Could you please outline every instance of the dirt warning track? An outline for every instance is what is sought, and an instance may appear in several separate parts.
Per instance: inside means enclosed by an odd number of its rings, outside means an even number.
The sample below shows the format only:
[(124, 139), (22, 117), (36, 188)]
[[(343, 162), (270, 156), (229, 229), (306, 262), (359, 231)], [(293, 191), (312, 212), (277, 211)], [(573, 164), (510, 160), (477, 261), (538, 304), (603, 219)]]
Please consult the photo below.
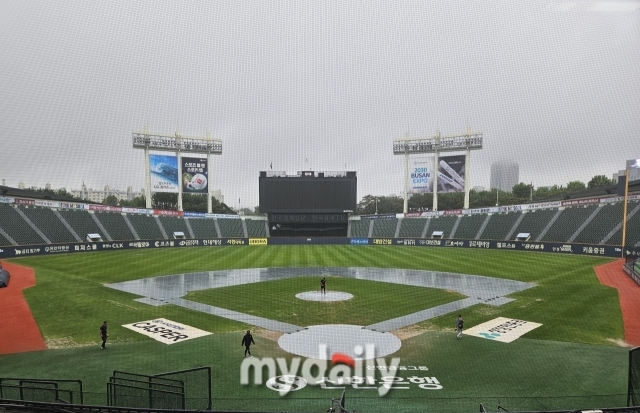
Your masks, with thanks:
[(602, 284), (618, 289), (620, 305), (623, 318), (625, 337), (625, 342), (636, 347), (640, 345), (640, 285), (637, 284), (623, 271), (624, 259), (620, 259), (610, 263), (595, 267), (594, 268), (599, 280)]
[(10, 263), (2, 262), (2, 266), (10, 273), (10, 280), (7, 288), (0, 288), (0, 301), (2, 308), (2, 315), (0, 319), (0, 354), (6, 354), (42, 350), (47, 348), (23, 294), (23, 290), (36, 285), (34, 270), (30, 268)]

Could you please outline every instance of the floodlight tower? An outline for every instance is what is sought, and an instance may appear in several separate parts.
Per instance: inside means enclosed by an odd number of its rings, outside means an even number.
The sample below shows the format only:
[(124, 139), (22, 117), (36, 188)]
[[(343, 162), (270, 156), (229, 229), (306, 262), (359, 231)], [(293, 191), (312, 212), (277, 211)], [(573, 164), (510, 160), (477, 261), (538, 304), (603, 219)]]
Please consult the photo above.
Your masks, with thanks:
[[(168, 135), (150, 134), (147, 127), (145, 125), (144, 132), (132, 132), (132, 143), (134, 149), (143, 149), (145, 161), (145, 187), (146, 207), (151, 209), (151, 185), (149, 155), (149, 150), (168, 152), (174, 152), (178, 160), (178, 210), (182, 212), (182, 170), (181, 153), (191, 153), (200, 154), (205, 153), (207, 156), (207, 164), (211, 166), (210, 155), (222, 155), (222, 141), (219, 139), (211, 138), (207, 131), (205, 138), (191, 137), (182, 137), (178, 130), (174, 136)], [(208, 181), (207, 208), (210, 214), (212, 210), (211, 196), (212, 198), (212, 187), (211, 182), (207, 177)]]
[(434, 154), (433, 179), (433, 210), (437, 212), (437, 196), (439, 152), (450, 152), (466, 150), (465, 165), (464, 192), (465, 192), (464, 205), (465, 210), (469, 208), (470, 175), (470, 151), (475, 150), (482, 149), (483, 143), (483, 136), (482, 132), (473, 132), (468, 127), (466, 134), (441, 136), (438, 130), (435, 136), (423, 138), (410, 138), (407, 132), (404, 138), (393, 140), (393, 147), (394, 155), (404, 155), (404, 168), (405, 172), (404, 181), (404, 213), (408, 213), (408, 197), (407, 193), (408, 181), (408, 172), (409, 154), (415, 154), (430, 153)]

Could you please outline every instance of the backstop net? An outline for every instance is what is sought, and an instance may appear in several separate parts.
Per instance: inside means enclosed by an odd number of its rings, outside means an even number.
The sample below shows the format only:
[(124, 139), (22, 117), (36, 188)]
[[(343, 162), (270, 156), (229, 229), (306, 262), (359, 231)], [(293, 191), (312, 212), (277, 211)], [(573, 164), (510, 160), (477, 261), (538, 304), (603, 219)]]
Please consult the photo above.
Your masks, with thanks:
[(627, 406), (640, 406), (640, 346), (629, 350), (629, 362), (628, 385), (628, 389)]
[(154, 377), (181, 381), (184, 385), (184, 389), (186, 409), (191, 410), (212, 410), (211, 381), (211, 367), (201, 367), (190, 369), (177, 371), (155, 375)]

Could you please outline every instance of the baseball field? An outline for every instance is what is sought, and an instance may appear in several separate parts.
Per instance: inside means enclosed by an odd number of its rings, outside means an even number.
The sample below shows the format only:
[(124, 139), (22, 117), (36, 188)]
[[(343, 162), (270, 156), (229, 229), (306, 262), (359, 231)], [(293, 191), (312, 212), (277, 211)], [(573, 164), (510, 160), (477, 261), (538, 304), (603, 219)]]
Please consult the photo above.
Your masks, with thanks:
[[(489, 410), (548, 410), (622, 406), (626, 405), (628, 346), (618, 290), (600, 283), (594, 268), (613, 261), (606, 258), (509, 251), (455, 250), (425, 247), (296, 245), (290, 246), (199, 247), (179, 249), (120, 251), (12, 259), (2, 263), (13, 272), (10, 288), (0, 290), (0, 301), (8, 300), (11, 286), (32, 268), (36, 284), (21, 291), (40, 334), (8, 336), (10, 331), (26, 331), (29, 322), (20, 311), (0, 316), (0, 377), (79, 379), (83, 382), (86, 404), (106, 404), (106, 383), (114, 370), (150, 375), (201, 366), (211, 366), (214, 410), (326, 411), (332, 400), (346, 390), (347, 409), (359, 411), (477, 411), (480, 402)], [(325, 380), (320, 386), (310, 382), (283, 395), (265, 383), (271, 378), (265, 369), (262, 383), (240, 384), (244, 350), (240, 343), (246, 330), (251, 330), (256, 344), (250, 348), (255, 360), (283, 358), (289, 366), (298, 355), (284, 350), (278, 342), (285, 333), (240, 320), (269, 320), (300, 327), (331, 325), (368, 326), (460, 302), (467, 297), (456, 289), (422, 287), (413, 282), (389, 283), (366, 275), (368, 270), (392, 269), (411, 270), (406, 277), (419, 277), (422, 271), (527, 283), (527, 288), (507, 295), (499, 304), (484, 301), (388, 331), (402, 342), (398, 350), (384, 357), (387, 363), (397, 357), (395, 379), (384, 378), (379, 366), (373, 366), (375, 378), (368, 386), (354, 381)], [(143, 279), (172, 280), (172, 288), (184, 283), (184, 299), (198, 305), (188, 308), (170, 300), (150, 304), (137, 295), (112, 286)], [(209, 333), (168, 344), (125, 325), (161, 319)], [(279, 269), (287, 269), (287, 277), (233, 282), (213, 288), (188, 288), (189, 274), (198, 273), (213, 280), (225, 271), (230, 281), (235, 271), (254, 268), (277, 274)], [(485, 334), (473, 335), (474, 328), (501, 318), (524, 321), (536, 326), (510, 341), (499, 341)], [(320, 276), (327, 277), (327, 290), (348, 293), (352, 298), (336, 302), (309, 301), (296, 298), (296, 294), (318, 291)], [(99, 326), (108, 320), (107, 350), (100, 350)], [(249, 317), (228, 317), (195, 308), (222, 309)], [(462, 339), (456, 339), (455, 322), (459, 312), (465, 322)], [(337, 268), (359, 268), (358, 277), (345, 277)], [(384, 397), (379, 396), (379, 387), (390, 388)]]

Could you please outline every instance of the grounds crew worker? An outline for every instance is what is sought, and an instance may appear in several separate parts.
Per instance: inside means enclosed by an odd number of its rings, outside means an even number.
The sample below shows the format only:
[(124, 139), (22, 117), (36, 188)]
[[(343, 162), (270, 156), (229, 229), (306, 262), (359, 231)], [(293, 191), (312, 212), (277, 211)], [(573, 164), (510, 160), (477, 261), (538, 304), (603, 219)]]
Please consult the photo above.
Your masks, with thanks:
[(247, 332), (243, 338), (241, 344), (245, 346), (245, 351), (244, 355), (246, 358), (247, 354), (248, 353), (250, 357), (251, 356), (250, 349), (250, 345), (255, 343), (249, 329)]

